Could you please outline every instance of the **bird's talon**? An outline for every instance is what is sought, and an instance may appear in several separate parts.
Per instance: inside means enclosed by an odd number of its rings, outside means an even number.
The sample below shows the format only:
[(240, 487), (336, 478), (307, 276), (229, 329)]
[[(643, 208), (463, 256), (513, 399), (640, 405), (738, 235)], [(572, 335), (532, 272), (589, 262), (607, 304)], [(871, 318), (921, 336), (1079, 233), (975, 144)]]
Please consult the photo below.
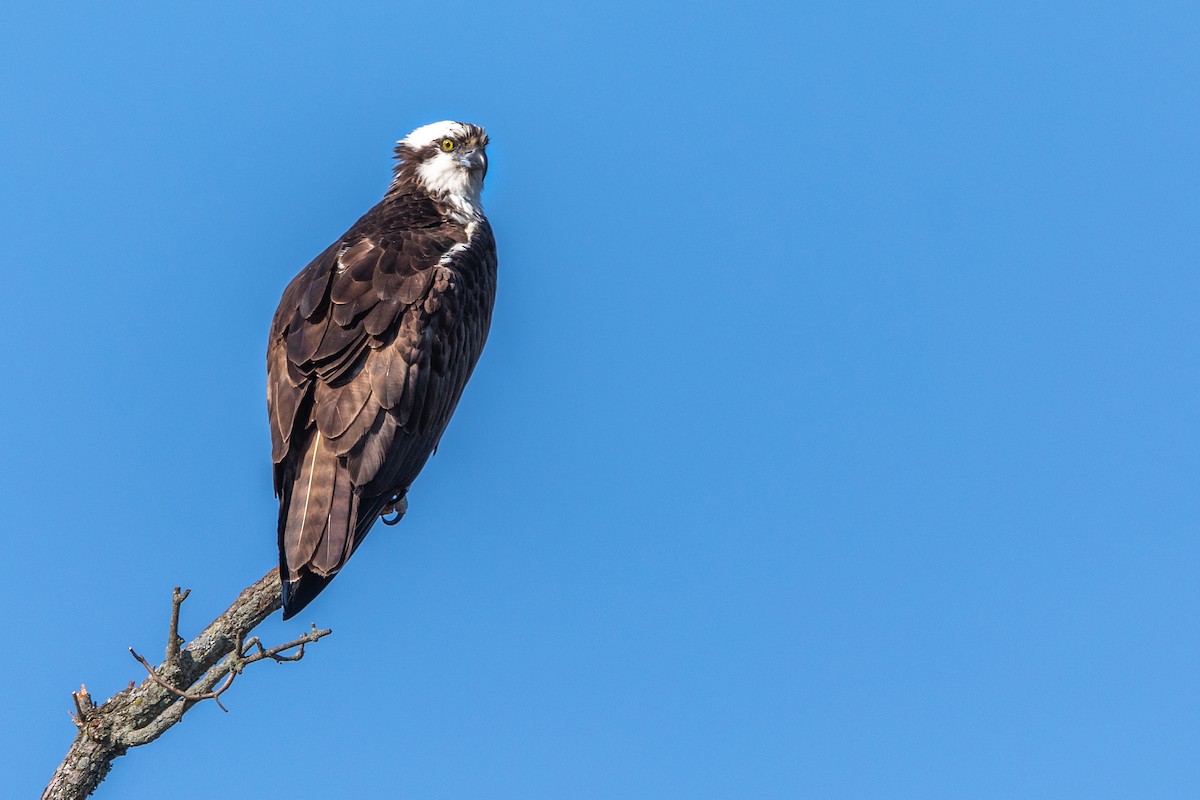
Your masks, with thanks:
[[(400, 496), (392, 499), (385, 508), (381, 511), (380, 518), (386, 525), (393, 526), (399, 523), (407, 511), (407, 500), (405, 496)], [(390, 518), (386, 515), (395, 514)]]

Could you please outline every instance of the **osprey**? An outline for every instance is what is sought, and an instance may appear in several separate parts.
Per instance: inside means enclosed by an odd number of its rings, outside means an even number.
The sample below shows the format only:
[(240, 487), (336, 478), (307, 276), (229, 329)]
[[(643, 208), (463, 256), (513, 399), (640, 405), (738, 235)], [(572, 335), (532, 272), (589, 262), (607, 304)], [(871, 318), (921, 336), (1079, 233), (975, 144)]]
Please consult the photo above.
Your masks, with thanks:
[(339, 572), (380, 516), (393, 525), (405, 513), (409, 487), (436, 448), (485, 343), (494, 302), (497, 264), (493, 234), (479, 202), (487, 167), (485, 130), (472, 124), (445, 121), (418, 128), (396, 145), (394, 177), (383, 199), (295, 277), (284, 292), (272, 324), (267, 355), (267, 400), (272, 440), (275, 492), (279, 500), (278, 539), (284, 620), (302, 610)]

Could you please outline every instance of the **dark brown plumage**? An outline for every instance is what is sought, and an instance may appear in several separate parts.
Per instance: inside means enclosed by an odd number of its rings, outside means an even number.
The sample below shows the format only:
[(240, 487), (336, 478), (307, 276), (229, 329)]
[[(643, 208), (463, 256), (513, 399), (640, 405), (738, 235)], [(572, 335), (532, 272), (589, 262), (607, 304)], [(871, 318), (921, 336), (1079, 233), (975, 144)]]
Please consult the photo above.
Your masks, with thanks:
[(384, 199), (298, 274), (287, 287), (274, 317), (268, 348), (268, 406), (273, 448), (275, 491), (280, 500), (278, 535), (285, 620), (306, 606), (342, 568), (381, 513), (404, 512), (406, 492), (439, 442), (485, 343), (494, 300), (497, 265), (492, 231), (477, 202), (486, 166), (486, 133), (476, 126), (450, 122), (421, 127), (398, 145), (396, 175)]

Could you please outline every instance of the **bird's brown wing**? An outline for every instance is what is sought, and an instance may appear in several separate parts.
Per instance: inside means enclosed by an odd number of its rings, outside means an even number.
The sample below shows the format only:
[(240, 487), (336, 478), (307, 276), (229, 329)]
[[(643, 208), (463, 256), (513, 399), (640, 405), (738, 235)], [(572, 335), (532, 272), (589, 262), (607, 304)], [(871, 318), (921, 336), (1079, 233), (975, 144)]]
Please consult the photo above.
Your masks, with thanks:
[[(286, 618), (302, 608), (339, 571), (391, 498), (404, 493), (436, 445), (482, 347), (491, 310), (495, 263), (490, 231), (483, 222), (487, 255), (468, 257), (466, 264), (440, 263), (452, 247), (469, 254), (465, 230), (455, 226), (384, 226), (356, 235), (354, 230), (308, 265), (287, 288), (273, 322), (268, 351), (268, 407), (271, 425), (276, 494), (280, 497), (279, 540)], [(492, 275), (477, 276), (478, 268)]]

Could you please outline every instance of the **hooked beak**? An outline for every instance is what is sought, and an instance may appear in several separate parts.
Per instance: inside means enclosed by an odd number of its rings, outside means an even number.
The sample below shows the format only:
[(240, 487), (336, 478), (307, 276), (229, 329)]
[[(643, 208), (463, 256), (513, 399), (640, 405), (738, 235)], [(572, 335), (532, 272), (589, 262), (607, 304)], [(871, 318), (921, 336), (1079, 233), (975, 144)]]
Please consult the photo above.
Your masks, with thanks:
[(487, 167), (487, 159), (485, 151), (481, 148), (473, 148), (462, 153), (458, 159), (459, 163), (465, 168), (470, 171), (479, 171), (482, 177), (486, 177)]

